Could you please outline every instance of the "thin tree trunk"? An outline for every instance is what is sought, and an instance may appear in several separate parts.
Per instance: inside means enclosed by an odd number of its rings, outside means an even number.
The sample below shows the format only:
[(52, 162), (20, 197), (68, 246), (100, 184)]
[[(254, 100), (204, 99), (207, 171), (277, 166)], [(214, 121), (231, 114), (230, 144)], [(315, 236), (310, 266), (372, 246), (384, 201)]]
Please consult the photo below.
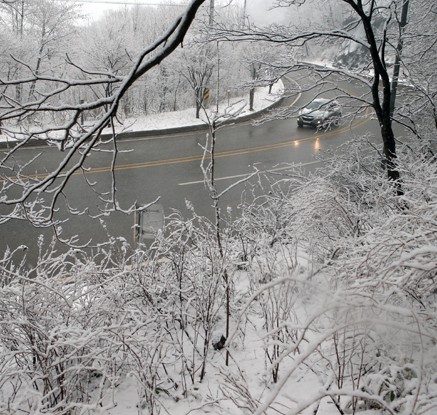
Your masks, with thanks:
[[(392, 126), (390, 109), (392, 94), (390, 79), (384, 63), (380, 56), (380, 50), (376, 41), (370, 17), (367, 16), (362, 7), (353, 3), (348, 1), (359, 15), (363, 24), (368, 42), (374, 70), (374, 79), (372, 87), (373, 106), (375, 110), (379, 123), (383, 144), (383, 150), (388, 179), (395, 184), (396, 192), (398, 196), (404, 195), (400, 181), (400, 174), (395, 163), (397, 158), (395, 137)], [(382, 83), (383, 92), (382, 96), (382, 103), (380, 97), (380, 79)]]

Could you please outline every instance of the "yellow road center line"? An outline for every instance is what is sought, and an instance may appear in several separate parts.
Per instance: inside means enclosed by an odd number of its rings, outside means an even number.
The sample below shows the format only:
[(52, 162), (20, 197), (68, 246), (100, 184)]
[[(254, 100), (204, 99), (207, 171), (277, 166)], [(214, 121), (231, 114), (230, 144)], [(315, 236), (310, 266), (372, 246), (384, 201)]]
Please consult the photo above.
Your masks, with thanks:
[[(345, 126), (344, 128), (334, 130), (314, 136), (301, 139), (289, 140), (283, 142), (233, 150), (229, 150), (215, 153), (215, 158), (222, 158), (242, 155), (278, 149), (296, 145), (308, 141), (315, 141), (333, 136), (353, 129)], [(115, 166), (114, 170), (118, 171), (141, 168), (152, 167), (156, 167), (168, 165), (187, 163), (202, 160), (203, 154), (200, 155), (177, 158), (139, 163), (133, 163)], [(111, 166), (96, 168), (89, 169), (86, 173), (90, 174), (107, 172), (111, 171)], [(354, 129), (367, 122), (368, 118), (353, 125)], [(80, 171), (74, 174), (82, 174)]]
[[(273, 144), (269, 144), (246, 148), (224, 151), (215, 153), (215, 158), (223, 158), (273, 150), (297, 145), (303, 142), (320, 140), (346, 132), (358, 127), (370, 120), (366, 118), (349, 127), (345, 127), (302, 139), (290, 140)], [(86, 174), (86, 175), (111, 172), (112, 170), (117, 171), (155, 167), (193, 162), (202, 160), (203, 154), (199, 155), (145, 162), (124, 164), (118, 165), (113, 168), (110, 166), (91, 168), (74, 172), (74, 176)], [(22, 178), (33, 179), (46, 178), (49, 174), (43, 173), (39, 173), (27, 176), (23, 175)], [(57, 176), (60, 178), (65, 177), (65, 172)], [(1, 184), (5, 180), (0, 180)]]

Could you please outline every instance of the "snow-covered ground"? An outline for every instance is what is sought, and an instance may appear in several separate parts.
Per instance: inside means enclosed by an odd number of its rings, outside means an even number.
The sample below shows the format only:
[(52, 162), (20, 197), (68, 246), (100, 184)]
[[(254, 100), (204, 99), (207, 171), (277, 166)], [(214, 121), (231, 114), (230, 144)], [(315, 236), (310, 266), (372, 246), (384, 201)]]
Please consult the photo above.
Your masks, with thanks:
[[(217, 113), (216, 103), (211, 102), (207, 111), (209, 117), (213, 117), (217, 115), (220, 117), (228, 117), (232, 116), (239, 117), (245, 116), (262, 110), (270, 106), (280, 99), (284, 92), (284, 87), (281, 80), (274, 84), (270, 94), (268, 87), (262, 87), (256, 88), (253, 111), (249, 111), (248, 95), (230, 99), (229, 104), (227, 100), (220, 102)], [(170, 112), (147, 115), (143, 117), (133, 118), (127, 118), (124, 122), (124, 126), (117, 126), (117, 131), (146, 131), (182, 127), (205, 124), (206, 118), (205, 111), (201, 111), (201, 118), (196, 120), (195, 113), (195, 107), (180, 111)]]
[[(244, 96), (236, 97), (223, 101), (219, 103), (218, 113), (216, 103), (211, 102), (206, 112), (202, 110), (200, 119), (195, 118), (195, 107), (181, 111), (169, 112), (148, 115), (135, 118), (128, 118), (123, 120), (123, 124), (116, 124), (116, 132), (153, 131), (183, 127), (200, 125), (205, 124), (207, 115), (209, 118), (216, 117), (222, 118), (237, 117), (243, 117), (258, 112), (271, 106), (283, 96), (284, 87), (282, 80), (274, 84), (269, 94), (269, 87), (260, 87), (256, 88), (253, 111), (249, 111), (248, 93)], [(0, 142), (14, 141), (14, 139), (5, 135), (0, 133)], [(110, 133), (110, 129), (106, 129), (103, 133)]]

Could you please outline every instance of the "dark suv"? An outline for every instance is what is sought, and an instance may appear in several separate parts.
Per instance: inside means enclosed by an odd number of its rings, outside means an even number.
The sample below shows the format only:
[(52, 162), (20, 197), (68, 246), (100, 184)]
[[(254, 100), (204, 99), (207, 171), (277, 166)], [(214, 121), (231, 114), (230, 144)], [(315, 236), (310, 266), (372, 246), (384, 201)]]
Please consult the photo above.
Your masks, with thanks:
[(342, 115), (342, 111), (340, 106), (336, 100), (323, 98), (317, 98), (300, 111), (297, 121), (298, 127), (309, 126), (317, 128), (326, 128), (332, 125), (337, 126)]

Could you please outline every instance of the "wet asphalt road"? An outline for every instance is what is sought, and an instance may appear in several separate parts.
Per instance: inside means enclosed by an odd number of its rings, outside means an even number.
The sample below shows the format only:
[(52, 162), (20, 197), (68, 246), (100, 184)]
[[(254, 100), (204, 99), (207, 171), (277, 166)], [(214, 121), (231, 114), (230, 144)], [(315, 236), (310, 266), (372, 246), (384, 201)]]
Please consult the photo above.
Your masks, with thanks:
[[(186, 200), (190, 201), (199, 215), (213, 218), (213, 212), (211, 199), (203, 181), (203, 174), (200, 166), (203, 153), (202, 146), (205, 142), (205, 131), (151, 137), (119, 140), (115, 176), (111, 172), (112, 155), (103, 148), (89, 156), (86, 164), (92, 169), (85, 175), (74, 175), (65, 187), (65, 197), (60, 200), (57, 218), (68, 219), (62, 226), (62, 236), (66, 238), (77, 235), (76, 243), (80, 245), (89, 242), (93, 244), (105, 241), (111, 236), (123, 236), (130, 244), (134, 243), (134, 214), (113, 213), (103, 220), (90, 218), (101, 213), (106, 204), (102, 199), (102, 194), (111, 190), (114, 183), (120, 208), (127, 209), (135, 203), (144, 204), (159, 198), (159, 202), (168, 216), (175, 208), (187, 216)], [(249, 121), (221, 128), (217, 134), (215, 175), (219, 192), (256, 169), (263, 170), (273, 169), (292, 163), (304, 165), (308, 171), (321, 166), (317, 159), (318, 153), (336, 148), (350, 138), (371, 131), (377, 135), (378, 129), (375, 120), (358, 117), (354, 119), (345, 119), (339, 127), (324, 131), (316, 131), (312, 129), (298, 129), (295, 118), (275, 120), (255, 126)], [(22, 221), (12, 220), (0, 226), (0, 254), (8, 247), (13, 248), (23, 244), (29, 246), (28, 255), (32, 262), (36, 256), (38, 236), (44, 234), (45, 247), (53, 234), (52, 229), (35, 228)], [(40, 155), (34, 168), (41, 172), (55, 165), (64, 155), (55, 148), (47, 147), (21, 149), (24, 159)], [(234, 215), (238, 215), (238, 206), (247, 184), (240, 184), (224, 195), (220, 203), (223, 208), (231, 207)], [(312, 99), (313, 91), (285, 98), (282, 107), (302, 105)], [(87, 211), (86, 215), (66, 215), (65, 202), (78, 211)]]

